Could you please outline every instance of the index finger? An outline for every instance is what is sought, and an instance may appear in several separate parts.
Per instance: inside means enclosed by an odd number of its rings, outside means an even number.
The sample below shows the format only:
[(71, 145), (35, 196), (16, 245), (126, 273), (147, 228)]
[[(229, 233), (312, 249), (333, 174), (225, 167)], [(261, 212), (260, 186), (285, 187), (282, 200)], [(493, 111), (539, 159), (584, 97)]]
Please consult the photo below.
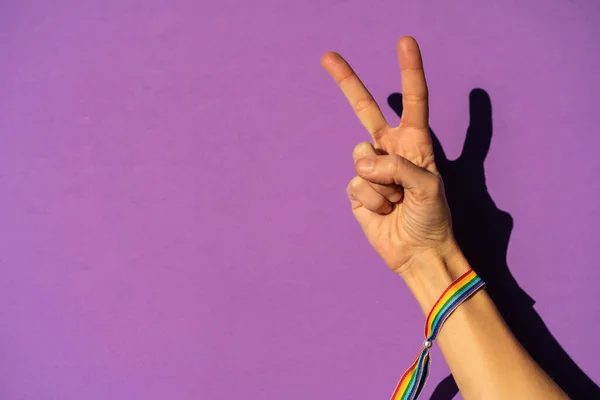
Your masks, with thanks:
[(332, 77), (339, 86), (354, 110), (359, 119), (362, 124), (375, 140), (379, 136), (378, 133), (388, 126), (382, 113), (372, 96), (347, 62), (338, 54), (334, 52), (327, 52), (321, 59), (321, 65)]
[(398, 53), (401, 71), (402, 87), (403, 112), (401, 120), (401, 125), (424, 129), (428, 129), (428, 90), (425, 78), (421, 54), (419, 47), (415, 39), (411, 37), (402, 37), (398, 42)]

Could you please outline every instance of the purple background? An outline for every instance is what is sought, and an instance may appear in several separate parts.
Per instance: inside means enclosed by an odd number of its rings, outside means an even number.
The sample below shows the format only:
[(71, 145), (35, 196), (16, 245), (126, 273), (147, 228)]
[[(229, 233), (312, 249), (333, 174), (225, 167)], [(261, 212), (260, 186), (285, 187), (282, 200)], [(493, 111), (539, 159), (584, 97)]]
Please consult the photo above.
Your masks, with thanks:
[[(330, 48), (346, 56), (369, 87), (392, 124), (398, 121), (385, 98), (401, 88), (395, 48), (399, 36), (413, 34), (422, 45), (431, 95), (431, 124), (451, 159), (460, 153), (468, 121), (468, 94), (473, 87), (482, 87), (492, 96), (494, 136), (486, 164), (488, 188), (498, 207), (515, 218), (507, 263), (522, 288), (536, 300), (536, 308), (555, 337), (590, 378), (600, 382), (599, 342), (586, 339), (600, 317), (597, 225), (600, 221), (597, 148), (600, 144), (598, 121), (600, 12), (596, 1), (316, 1), (164, 0), (74, 1), (4, 0), (0, 8), (0, 399), (118, 399), (386, 399), (420, 346), (424, 317), (398, 277), (389, 272), (367, 243), (349, 211), (344, 188), (353, 174), (350, 150), (367, 136), (337, 87), (319, 65), (319, 57)], [(424, 399), (449, 370), (437, 350)]]

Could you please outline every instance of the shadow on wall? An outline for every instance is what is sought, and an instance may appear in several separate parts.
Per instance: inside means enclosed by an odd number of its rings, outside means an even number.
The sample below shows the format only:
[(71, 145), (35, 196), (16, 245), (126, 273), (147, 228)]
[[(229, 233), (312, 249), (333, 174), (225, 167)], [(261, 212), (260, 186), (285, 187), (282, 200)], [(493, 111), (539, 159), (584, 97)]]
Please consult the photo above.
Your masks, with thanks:
[[(484, 161), (489, 150), (492, 136), (492, 111), (489, 95), (483, 89), (473, 89), (470, 94), (470, 121), (462, 153), (457, 160), (448, 160), (437, 137), (432, 133), (436, 164), (445, 184), (447, 198), (452, 213), (454, 233), (459, 244), (470, 264), (486, 283), (486, 289), (514, 334), (524, 347), (535, 360), (573, 400), (586, 399), (600, 399), (600, 389), (573, 361), (552, 335), (534, 308), (535, 301), (521, 289), (509, 270), (506, 259), (508, 244), (513, 225), (512, 217), (508, 213), (498, 209), (487, 190), (484, 171)], [(458, 389), (451, 375), (438, 384), (429, 400), (448, 400), (457, 395)], [(388, 97), (388, 104), (400, 117), (402, 113), (402, 94), (394, 93)]]

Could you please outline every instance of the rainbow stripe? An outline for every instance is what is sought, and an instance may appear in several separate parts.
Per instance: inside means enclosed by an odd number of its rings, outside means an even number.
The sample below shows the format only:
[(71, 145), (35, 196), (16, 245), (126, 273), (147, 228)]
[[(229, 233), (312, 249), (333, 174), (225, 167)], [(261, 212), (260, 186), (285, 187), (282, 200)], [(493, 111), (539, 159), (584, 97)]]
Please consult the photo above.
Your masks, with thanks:
[(413, 363), (404, 374), (400, 380), (390, 400), (413, 400), (417, 399), (426, 382), (429, 370), (430, 358), (430, 349), (433, 342), (438, 336), (442, 326), (445, 321), (456, 308), (480, 289), (484, 286), (484, 281), (471, 269), (454, 281), (442, 294), (436, 302), (428, 315), (425, 326), (425, 335), (426, 339), (421, 350)]

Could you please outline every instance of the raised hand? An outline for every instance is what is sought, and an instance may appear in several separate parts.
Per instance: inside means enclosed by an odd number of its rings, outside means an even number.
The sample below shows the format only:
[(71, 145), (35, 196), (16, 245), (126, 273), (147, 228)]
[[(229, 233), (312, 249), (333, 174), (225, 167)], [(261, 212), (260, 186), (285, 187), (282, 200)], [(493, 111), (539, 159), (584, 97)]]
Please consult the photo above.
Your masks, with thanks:
[(444, 252), (456, 245), (452, 232), (450, 215), (441, 178), (434, 161), (434, 154), (428, 121), (428, 93), (420, 51), (417, 42), (411, 37), (402, 37), (397, 44), (402, 79), (403, 111), (399, 127), (390, 127), (372, 96), (346, 61), (338, 53), (328, 52), (322, 57), (321, 64), (340, 87), (362, 124), (371, 136), (373, 143), (363, 142), (355, 147), (353, 154), (357, 176), (350, 181), (347, 190), (354, 214), (371, 244), (392, 270), (400, 274), (408, 270), (419, 255)]
[[(370, 94), (345, 60), (336, 53), (328, 52), (322, 58), (321, 63), (338, 84), (354, 109), (358, 117), (373, 139), (373, 143), (360, 143), (353, 152), (357, 175), (348, 186), (348, 193), (354, 214), (370, 242), (391, 269), (401, 275), (426, 315), (432, 310), (440, 297), (458, 277), (471, 269), (454, 236), (450, 213), (442, 179), (434, 160), (434, 149), (428, 123), (427, 89), (420, 52), (417, 44), (410, 36), (399, 39), (398, 48), (402, 79), (402, 115), (399, 127), (390, 127)], [(504, 399), (517, 397), (531, 399), (569, 399), (559, 386), (546, 374), (517, 341), (486, 292), (483, 288), (453, 311), (437, 339), (449, 367), (464, 398)], [(414, 386), (405, 386), (402, 378), (393, 397), (414, 396)], [(465, 159), (476, 157), (483, 159), (480, 142), (477, 147), (464, 146)], [(428, 347), (424, 344), (419, 357), (408, 371), (423, 367), (423, 352)], [(480, 128), (486, 129), (485, 123), (489, 118), (478, 121), (472, 120), (471, 133)], [(447, 172), (449, 167), (444, 156), (440, 156), (440, 169)], [(416, 377), (423, 377), (421, 368)]]

